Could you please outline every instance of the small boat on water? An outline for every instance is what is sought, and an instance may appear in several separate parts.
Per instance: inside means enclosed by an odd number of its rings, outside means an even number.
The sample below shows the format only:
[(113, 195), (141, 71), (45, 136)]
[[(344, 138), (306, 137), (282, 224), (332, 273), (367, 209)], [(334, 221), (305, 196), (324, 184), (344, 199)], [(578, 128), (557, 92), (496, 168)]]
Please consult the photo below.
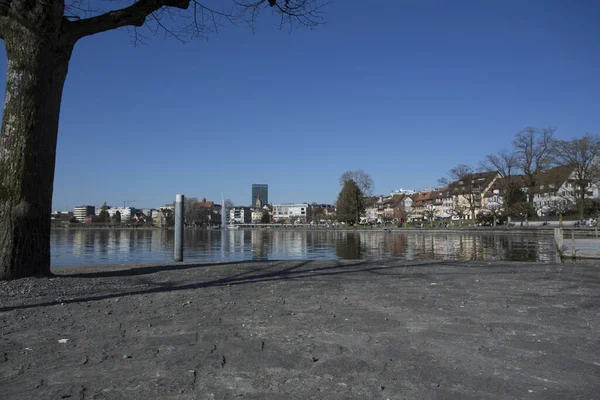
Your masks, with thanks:
[(229, 229), (239, 229), (239, 226), (237, 225), (230, 224), (226, 226), (228, 230)]

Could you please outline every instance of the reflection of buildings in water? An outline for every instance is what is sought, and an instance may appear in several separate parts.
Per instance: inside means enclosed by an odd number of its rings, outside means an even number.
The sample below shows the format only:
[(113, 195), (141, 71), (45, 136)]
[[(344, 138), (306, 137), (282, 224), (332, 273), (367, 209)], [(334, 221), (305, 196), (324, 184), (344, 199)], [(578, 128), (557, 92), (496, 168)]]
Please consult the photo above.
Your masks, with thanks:
[(503, 255), (505, 260), (520, 261), (554, 262), (556, 261), (557, 254), (555, 246), (551, 237), (538, 237), (535, 235), (517, 236), (509, 237), (508, 235), (502, 238), (505, 245), (506, 251)]
[(251, 252), (253, 260), (268, 260), (268, 250), (267, 245), (268, 241), (268, 237), (265, 231), (256, 229), (251, 231)]
[(440, 259), (445, 259), (449, 258), (449, 253), (448, 239), (443, 235), (435, 234), (430, 236), (426, 242), (425, 251), (431, 258)]
[(119, 230), (115, 232), (114, 242), (111, 245), (115, 253), (129, 253), (132, 249), (132, 233), (128, 230)]
[(503, 253), (503, 247), (498, 238), (478, 235), (471, 235), (436, 232), (420, 232), (415, 234), (406, 235), (406, 242), (405, 249), (402, 253), (409, 259), (448, 259), (471, 260), (493, 260), (498, 259), (499, 255)]
[(306, 231), (302, 230), (295, 231), (291, 230), (276, 231), (273, 231), (272, 235), (271, 254), (273, 254), (276, 259), (281, 257), (286, 258), (291, 257), (295, 258), (306, 257), (308, 253), (307, 244), (307, 238)]
[(240, 230), (231, 230), (227, 229), (222, 232), (226, 235), (224, 245), (225, 243), (225, 247), (224, 251), (228, 253), (244, 253), (244, 243), (250, 242), (250, 231), (244, 229)]
[(152, 251), (152, 246), (151, 242), (152, 238), (152, 229), (144, 229), (140, 231), (140, 240), (137, 245), (141, 248), (146, 252), (151, 253)]
[(497, 260), (500, 258), (500, 254), (504, 254), (504, 247), (501, 238), (495, 235), (491, 236), (487, 236), (481, 237), (481, 241), (479, 249), (480, 251), (479, 257), (483, 260)]
[(50, 239), (51, 254), (52, 258), (58, 257), (64, 254), (68, 254), (73, 252), (74, 247), (73, 234), (73, 230), (57, 229), (52, 229)]
[[(513, 232), (502, 233), (435, 231), (409, 231), (383, 232), (379, 231), (283, 230), (276, 229), (260, 230), (186, 230), (185, 247), (201, 259), (269, 259), (345, 258), (350, 259), (376, 257), (393, 257), (409, 259), (501, 260), (555, 262), (556, 253), (552, 239), (542, 235), (520, 235)], [(105, 260), (119, 260), (121, 253), (125, 255), (149, 251), (165, 253), (172, 251), (173, 231), (157, 229), (145, 230), (72, 229), (52, 231), (52, 250), (53, 262), (69, 256), (82, 256), (82, 261), (87, 262), (97, 256)]]
[(406, 260), (413, 260), (423, 258), (422, 254), (424, 253), (425, 245), (425, 235), (418, 233), (413, 233), (406, 236), (407, 242), (407, 249), (405, 254)]
[(118, 243), (120, 240), (120, 238), (118, 234), (119, 231), (114, 230), (110, 230), (109, 233), (108, 237), (107, 252), (109, 254), (113, 254), (117, 252)]
[[(375, 257), (373, 256), (381, 257), (385, 255), (386, 251), (386, 244), (388, 238), (386, 233), (378, 232), (360, 232), (360, 237), (358, 242), (352, 240), (353, 246), (358, 244), (364, 246), (364, 250), (368, 256)], [(345, 236), (344, 241), (349, 241)], [(349, 235), (354, 233), (348, 232)]]
[(79, 230), (75, 230), (73, 233), (73, 255), (82, 255), (86, 253), (93, 253), (93, 231), (90, 229), (83, 229)]
[[(225, 249), (228, 249), (229, 235), (234, 234), (226, 229), (221, 230), (211, 229), (185, 229), (184, 238), (184, 259), (186, 254), (192, 257), (213, 260), (220, 258), (225, 258)], [(169, 230), (165, 237), (163, 246), (165, 251), (171, 252), (173, 248), (173, 244), (172, 240), (174, 236), (174, 232)]]
[(311, 256), (311, 258), (322, 259), (330, 259), (335, 254), (334, 251), (335, 244), (341, 236), (341, 232), (330, 230), (308, 230), (306, 233), (306, 243), (307, 251)]
[(469, 238), (463, 235), (459, 235), (454, 241), (455, 246), (454, 250), (455, 258), (463, 260), (471, 260), (475, 247), (471, 237)]
[(459, 234), (458, 235), (450, 234), (448, 237), (449, 242), (448, 249), (452, 259), (463, 260), (475, 260), (482, 259), (482, 255), (481, 251), (482, 247), (480, 236)]
[(151, 231), (150, 248), (152, 252), (162, 252), (168, 250), (168, 242), (167, 240), (168, 230), (164, 229), (153, 229)]
[(407, 240), (406, 236), (403, 234), (387, 234), (384, 236), (383, 243), (384, 245), (380, 252), (379, 256), (389, 255), (395, 257), (405, 257), (408, 249)]

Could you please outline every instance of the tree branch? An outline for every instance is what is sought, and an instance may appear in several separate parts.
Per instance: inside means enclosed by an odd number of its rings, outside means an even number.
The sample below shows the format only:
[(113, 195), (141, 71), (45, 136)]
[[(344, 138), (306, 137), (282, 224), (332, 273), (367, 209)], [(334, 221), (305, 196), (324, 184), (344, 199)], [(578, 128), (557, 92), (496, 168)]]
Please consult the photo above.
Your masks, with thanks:
[(134, 26), (138, 27), (143, 25), (149, 15), (163, 7), (172, 7), (182, 9), (187, 9), (191, 0), (140, 0), (130, 6), (119, 10), (110, 11), (100, 15), (76, 21), (70, 21), (66, 27), (66, 32), (74, 36), (78, 39), (87, 36), (126, 26)]

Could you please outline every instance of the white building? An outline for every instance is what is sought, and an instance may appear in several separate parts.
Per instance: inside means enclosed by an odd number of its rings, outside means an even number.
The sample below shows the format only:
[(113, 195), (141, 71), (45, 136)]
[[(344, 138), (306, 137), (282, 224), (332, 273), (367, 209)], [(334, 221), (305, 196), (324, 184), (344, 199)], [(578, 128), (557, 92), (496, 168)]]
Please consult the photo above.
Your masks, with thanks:
[(394, 190), (390, 195), (390, 196), (399, 195), (407, 195), (409, 196), (414, 194), (418, 192), (414, 190), (405, 189), (399, 188), (401, 189)]
[(51, 213), (51, 220), (58, 221), (69, 221), (73, 216), (73, 212), (69, 211), (55, 211)]
[(132, 207), (115, 207), (107, 209), (107, 211), (111, 219), (114, 219), (115, 213), (119, 212), (121, 216), (121, 222), (126, 222), (131, 221), (131, 218), (134, 212)]
[(270, 214), (270, 212), (269, 207), (265, 205), (259, 208), (255, 207), (256, 208), (252, 208), (251, 215), (251, 219), (252, 223), (261, 223), (262, 221), (263, 215), (265, 212)]
[(444, 194), (442, 198), (442, 208), (441, 215), (439, 215), (443, 218), (451, 218), (453, 215), (453, 198), (446, 192), (444, 192)]
[[(560, 166), (551, 169), (545, 173), (539, 180), (539, 186), (532, 189), (534, 206), (538, 216), (544, 216), (558, 209), (566, 210), (570, 208), (575, 208), (575, 191), (581, 189), (576, 185), (577, 177), (576, 172), (573, 167), (567, 166)], [(585, 198), (596, 199), (600, 197), (600, 192), (598, 186), (590, 182), (585, 189), (586, 191)]]
[(229, 224), (240, 224), (251, 223), (251, 211), (250, 207), (232, 207), (229, 211)]
[(361, 216), (361, 223), (373, 223), (377, 221), (379, 217), (379, 209), (377, 204), (375, 204), (365, 208), (365, 211), (364, 216)]
[(310, 217), (310, 209), (308, 203), (299, 203), (295, 204), (291, 203), (287, 203), (285, 204), (279, 204), (273, 205), (273, 222), (278, 222), (295, 220), (295, 221), (303, 223), (307, 223)]
[(156, 210), (154, 209), (144, 208), (146, 209), (142, 209), (142, 213), (147, 216), (149, 217), (153, 217), (153, 215)]
[(95, 206), (85, 205), (81, 205), (73, 208), (73, 214), (76, 219), (81, 222), (83, 222), (86, 218), (87, 217), (93, 216), (95, 213)]

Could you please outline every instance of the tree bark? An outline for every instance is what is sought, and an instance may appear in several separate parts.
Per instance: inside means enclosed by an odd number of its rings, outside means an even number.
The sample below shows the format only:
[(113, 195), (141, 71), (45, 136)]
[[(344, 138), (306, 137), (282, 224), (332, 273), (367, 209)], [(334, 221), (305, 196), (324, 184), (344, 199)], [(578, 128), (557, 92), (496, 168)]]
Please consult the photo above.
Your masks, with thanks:
[(7, 67), (5, 101), (0, 140), (0, 281), (29, 276), (50, 275), (50, 220), (58, 127), (62, 93), (74, 42), (60, 32), (62, 10), (57, 10), (57, 18), (48, 18), (35, 28), (14, 24), (3, 32), (8, 62)]

